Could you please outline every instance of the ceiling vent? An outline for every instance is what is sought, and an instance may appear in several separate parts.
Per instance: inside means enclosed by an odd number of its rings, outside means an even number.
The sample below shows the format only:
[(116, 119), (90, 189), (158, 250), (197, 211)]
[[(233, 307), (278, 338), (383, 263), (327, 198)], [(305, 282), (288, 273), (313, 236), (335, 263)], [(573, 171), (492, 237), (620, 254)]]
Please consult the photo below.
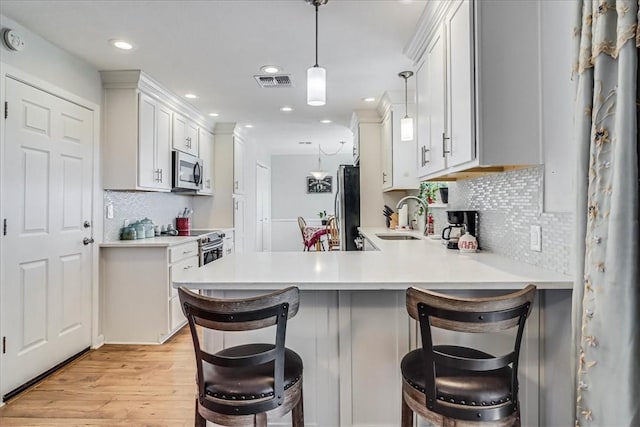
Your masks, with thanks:
[(260, 86), (264, 88), (289, 87), (293, 87), (291, 79), (289, 75), (256, 75), (254, 77)]

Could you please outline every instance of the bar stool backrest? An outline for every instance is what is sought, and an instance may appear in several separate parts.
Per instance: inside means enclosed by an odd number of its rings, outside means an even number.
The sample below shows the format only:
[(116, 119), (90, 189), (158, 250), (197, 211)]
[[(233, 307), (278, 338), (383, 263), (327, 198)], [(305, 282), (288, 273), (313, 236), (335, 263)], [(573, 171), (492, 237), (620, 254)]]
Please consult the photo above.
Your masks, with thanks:
[[(425, 403), (428, 409), (445, 416), (458, 419), (478, 421), (479, 412), (482, 420), (496, 420), (507, 416), (514, 412), (518, 404), (518, 364), (520, 348), (525, 322), (531, 310), (536, 290), (535, 285), (529, 285), (525, 288), (509, 294), (491, 297), (454, 297), (412, 287), (407, 290), (406, 307), (410, 316), (419, 322), (425, 366)], [(494, 408), (467, 407), (439, 402), (436, 396), (436, 373), (440, 368), (482, 372), (497, 370), (510, 365), (512, 370), (511, 383), (511, 405)], [(465, 333), (479, 333), (496, 332), (516, 327), (518, 328), (512, 353), (491, 358), (479, 359), (451, 356), (434, 349), (431, 327)]]
[[(196, 355), (198, 395), (201, 404), (212, 411), (230, 415), (242, 415), (260, 413), (276, 408), (281, 402), (284, 395), (284, 365), (285, 341), (287, 320), (295, 316), (299, 307), (299, 289), (293, 286), (267, 295), (243, 299), (219, 299), (199, 295), (181, 286), (178, 291), (182, 309), (188, 321)], [(274, 361), (274, 393), (273, 398), (249, 404), (227, 404), (215, 402), (205, 398), (205, 386), (203, 376), (204, 363), (225, 368), (249, 368)], [(201, 348), (197, 327), (222, 331), (244, 331), (265, 328), (276, 324), (275, 346), (271, 349), (260, 353), (244, 356), (225, 356), (211, 354)]]

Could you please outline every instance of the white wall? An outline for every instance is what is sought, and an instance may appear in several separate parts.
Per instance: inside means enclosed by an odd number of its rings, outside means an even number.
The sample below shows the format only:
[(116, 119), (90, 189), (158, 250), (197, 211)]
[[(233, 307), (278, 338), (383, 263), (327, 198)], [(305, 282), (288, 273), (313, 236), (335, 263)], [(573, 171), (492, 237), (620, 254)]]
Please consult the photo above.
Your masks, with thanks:
[(17, 31), (24, 37), (26, 45), (24, 50), (20, 52), (8, 50), (3, 44), (0, 48), (0, 53), (2, 62), (61, 88), (96, 104), (101, 104), (102, 96), (102, 87), (98, 69), (90, 64), (53, 44), (4, 15), (0, 15), (0, 27), (5, 28), (10, 28)]
[(322, 156), (322, 168), (330, 173), (333, 178), (333, 184), (332, 193), (310, 194), (306, 193), (306, 177), (310, 175), (309, 171), (317, 169), (318, 155), (272, 155), (271, 160), (272, 184), (271, 190), (272, 196), (272, 251), (302, 251), (302, 239), (297, 223), (297, 216), (303, 216), (309, 225), (320, 224), (318, 212), (325, 209), (329, 215), (334, 213), (334, 200), (337, 182), (336, 174), (338, 166), (342, 164), (352, 164), (352, 155), (348, 152), (330, 156)]

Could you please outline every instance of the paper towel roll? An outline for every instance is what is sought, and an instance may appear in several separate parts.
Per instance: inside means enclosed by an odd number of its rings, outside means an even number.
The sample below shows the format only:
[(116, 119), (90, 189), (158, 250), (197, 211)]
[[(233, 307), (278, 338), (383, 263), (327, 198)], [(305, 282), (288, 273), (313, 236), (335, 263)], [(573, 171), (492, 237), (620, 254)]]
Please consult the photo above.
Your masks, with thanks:
[(398, 226), (401, 227), (406, 227), (408, 224), (408, 208), (407, 204), (404, 204), (399, 210)]

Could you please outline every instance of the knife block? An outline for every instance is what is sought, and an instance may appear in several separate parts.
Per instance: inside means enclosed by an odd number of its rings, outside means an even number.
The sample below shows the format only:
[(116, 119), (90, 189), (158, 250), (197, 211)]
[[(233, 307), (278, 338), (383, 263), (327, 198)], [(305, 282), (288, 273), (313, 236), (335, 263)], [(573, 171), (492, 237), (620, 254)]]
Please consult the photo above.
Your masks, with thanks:
[(390, 229), (395, 230), (398, 225), (398, 213), (395, 213), (395, 212), (391, 214), (390, 219)]

